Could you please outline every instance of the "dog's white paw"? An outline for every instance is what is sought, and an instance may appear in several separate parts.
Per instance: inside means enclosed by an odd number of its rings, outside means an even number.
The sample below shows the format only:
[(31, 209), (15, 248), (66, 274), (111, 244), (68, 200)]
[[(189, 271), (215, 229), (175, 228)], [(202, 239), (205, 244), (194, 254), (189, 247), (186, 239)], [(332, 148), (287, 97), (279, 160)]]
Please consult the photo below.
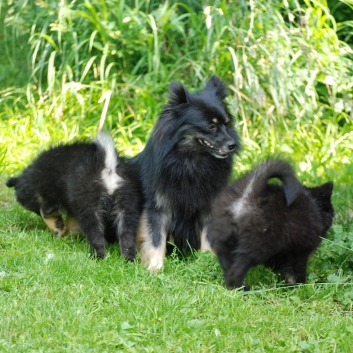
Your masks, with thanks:
[(158, 272), (162, 270), (164, 266), (164, 262), (163, 259), (152, 259), (149, 263), (147, 267), (148, 270), (152, 272)]

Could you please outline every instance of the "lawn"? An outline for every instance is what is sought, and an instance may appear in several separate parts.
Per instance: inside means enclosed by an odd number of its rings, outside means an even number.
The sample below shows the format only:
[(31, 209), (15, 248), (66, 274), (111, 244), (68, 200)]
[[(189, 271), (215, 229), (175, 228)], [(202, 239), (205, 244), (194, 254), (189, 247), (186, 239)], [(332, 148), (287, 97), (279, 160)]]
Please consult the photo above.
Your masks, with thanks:
[[(352, 50), (349, 44), (352, 31), (349, 22), (339, 22), (332, 15), (325, 1), (297, 1), (263, 0), (215, 1), (214, 5), (190, 0), (182, 2), (105, 0), (28, 2), (0, 1), (0, 199), (0, 352), (321, 352), (353, 352), (353, 122), (351, 109), (353, 105)], [(228, 83), (230, 94), (227, 101), (242, 139), (242, 150), (235, 160), (232, 180), (268, 156), (281, 156), (291, 161), (302, 183), (311, 186), (330, 180), (334, 182), (333, 202), (335, 210), (334, 224), (309, 262), (307, 284), (295, 287), (285, 286), (280, 275), (262, 267), (251, 269), (246, 279), (252, 289), (248, 292), (227, 290), (224, 286), (221, 270), (216, 258), (209, 253), (196, 253), (182, 260), (175, 254), (168, 257), (163, 272), (151, 274), (138, 261), (129, 264), (120, 257), (118, 246), (110, 245), (105, 260), (92, 260), (89, 256), (89, 246), (85, 238), (55, 238), (39, 217), (21, 208), (16, 202), (14, 192), (4, 186), (7, 178), (20, 172), (38, 152), (55, 143), (95, 136), (100, 123), (111, 132), (121, 154), (131, 156), (142, 150), (166, 99), (170, 80), (182, 82), (193, 92), (201, 88), (213, 73)]]
[[(337, 245), (325, 241), (319, 251), (311, 260), (308, 273), (308, 284), (300, 287), (284, 287), (280, 277), (268, 269), (256, 268), (249, 272), (247, 279), (252, 288), (251, 292), (231, 291), (224, 288), (220, 266), (210, 253), (197, 253), (182, 261), (174, 256), (168, 258), (163, 272), (156, 275), (150, 273), (138, 263), (127, 263), (120, 257), (118, 246), (109, 246), (107, 259), (97, 261), (90, 259), (88, 245), (85, 240), (71, 237), (57, 239), (47, 230), (40, 218), (23, 210), (14, 202), (12, 193), (1, 187), (1, 202), (2, 206), (0, 242), (1, 248), (0, 294), (1, 298), (0, 350), (6, 352), (179, 352), (351, 352), (353, 345), (353, 288), (350, 282), (350, 272), (341, 270), (337, 261), (330, 253), (338, 254)], [(333, 229), (342, 232), (338, 235), (343, 238), (353, 234), (342, 230), (340, 222), (336, 221)], [(332, 232), (330, 238), (334, 240), (336, 235)]]

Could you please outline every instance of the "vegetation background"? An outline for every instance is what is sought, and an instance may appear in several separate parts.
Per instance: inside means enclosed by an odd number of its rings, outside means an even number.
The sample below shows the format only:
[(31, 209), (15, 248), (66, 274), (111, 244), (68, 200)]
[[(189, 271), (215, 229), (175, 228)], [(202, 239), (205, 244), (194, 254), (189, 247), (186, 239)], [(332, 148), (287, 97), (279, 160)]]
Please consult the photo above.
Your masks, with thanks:
[[(108, 0), (60, 1), (0, 0), (0, 204), (0, 351), (9, 352), (177, 352), (353, 352), (353, 185), (353, 110), (352, 48), (353, 0), (232, 0), (200, 1)], [(127, 265), (120, 257), (116, 247), (111, 247), (107, 259), (97, 262), (89, 260), (87, 243), (77, 238), (54, 239), (39, 219), (16, 204), (13, 192), (3, 187), (7, 176), (20, 172), (38, 152), (59, 141), (93, 137), (101, 123), (110, 130), (121, 153), (131, 157), (142, 149), (167, 97), (170, 80), (182, 82), (192, 91), (202, 88), (213, 73), (229, 83), (230, 96), (227, 100), (243, 142), (243, 149), (235, 164), (233, 179), (269, 155), (279, 155), (291, 160), (303, 182), (309, 186), (333, 179), (335, 186), (333, 200), (336, 213), (333, 227), (308, 266), (308, 284), (299, 288), (283, 287), (280, 277), (265, 268), (252, 269), (247, 278), (253, 290), (245, 294), (224, 289), (219, 263), (209, 254), (196, 254), (182, 261), (173, 256), (168, 259), (163, 273), (151, 275), (137, 263)]]

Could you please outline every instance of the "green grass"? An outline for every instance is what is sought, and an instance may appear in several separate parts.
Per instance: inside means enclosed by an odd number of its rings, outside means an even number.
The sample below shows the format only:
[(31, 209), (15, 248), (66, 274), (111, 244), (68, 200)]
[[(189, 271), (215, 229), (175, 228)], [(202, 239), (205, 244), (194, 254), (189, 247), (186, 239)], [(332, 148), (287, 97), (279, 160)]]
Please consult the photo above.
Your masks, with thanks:
[[(221, 270), (215, 258), (209, 253), (198, 253), (182, 261), (172, 256), (167, 258), (164, 271), (156, 275), (150, 273), (138, 263), (126, 263), (119, 255), (118, 246), (109, 246), (107, 258), (101, 261), (90, 260), (88, 244), (84, 239), (72, 238), (54, 238), (39, 217), (24, 210), (14, 203), (11, 191), (1, 187), (1, 204), (3, 211), (0, 216), (1, 227), (0, 240), (0, 351), (9, 352), (185, 352), (351, 352), (353, 341), (353, 288), (351, 283), (343, 283), (350, 277), (328, 277), (323, 284), (315, 283), (325, 271), (318, 254), (313, 257), (309, 267), (309, 280), (307, 285), (299, 287), (284, 287), (279, 277), (270, 270), (259, 267), (250, 271), (246, 279), (252, 286), (251, 292), (229, 291), (224, 288)], [(325, 241), (320, 251), (334, 251), (335, 247)], [(335, 270), (335, 263), (331, 263), (329, 273)]]
[[(353, 107), (352, 48), (338, 38), (350, 38), (353, 33), (350, 21), (336, 23), (324, 1), (264, 0), (215, 1), (214, 5), (188, 0), (181, 2), (104, 0), (68, 1), (20, 1), (0, 0), (0, 246), (0, 352), (326, 352), (352, 352), (353, 342), (353, 163)], [(334, 180), (333, 202), (335, 209), (334, 225), (308, 265), (308, 284), (300, 287), (284, 287), (282, 278), (262, 266), (251, 270), (246, 279), (253, 289), (248, 293), (224, 289), (220, 266), (212, 255), (197, 253), (182, 261), (173, 256), (166, 260), (164, 272), (156, 275), (150, 274), (137, 261), (131, 265), (122, 259), (116, 246), (109, 246), (107, 258), (101, 261), (90, 260), (87, 240), (72, 238), (54, 239), (39, 217), (24, 210), (16, 203), (13, 191), (3, 186), (7, 177), (17, 173), (41, 151), (53, 143), (94, 136), (101, 122), (110, 131), (121, 154), (131, 156), (142, 150), (166, 98), (170, 80), (180, 81), (193, 92), (201, 88), (212, 74), (217, 74), (229, 84), (228, 103), (243, 143), (243, 149), (235, 161), (233, 179), (268, 156), (281, 156), (292, 161), (301, 181), (310, 186), (329, 180)], [(349, 11), (352, 1), (345, 0), (345, 11)]]
[(250, 8), (247, 0), (234, 2), (216, 1), (213, 7), (199, 6), (193, 1), (186, 1), (182, 4), (154, 1), (88, 0), (84, 2), (24, 2), (1, 1), (1, 17), (5, 19), (1, 31), (4, 80), (0, 80), (0, 173), (12, 173), (24, 167), (36, 153), (39, 145), (43, 148), (54, 141), (70, 140), (78, 136), (93, 136), (101, 120), (114, 135), (118, 147), (125, 155), (134, 155), (143, 148), (156, 118), (167, 98), (168, 86), (171, 80), (181, 81), (192, 91), (200, 89), (214, 72), (229, 84), (230, 95), (228, 102), (244, 142), (241, 171), (248, 168), (254, 160), (277, 152), (290, 157), (301, 171), (325, 177), (328, 170), (338, 170), (350, 164), (353, 144), (353, 123), (351, 110), (353, 99), (353, 84), (351, 78), (353, 49), (338, 39), (336, 22), (329, 13), (324, 1), (306, 2), (307, 6), (294, 2), (252, 0)]

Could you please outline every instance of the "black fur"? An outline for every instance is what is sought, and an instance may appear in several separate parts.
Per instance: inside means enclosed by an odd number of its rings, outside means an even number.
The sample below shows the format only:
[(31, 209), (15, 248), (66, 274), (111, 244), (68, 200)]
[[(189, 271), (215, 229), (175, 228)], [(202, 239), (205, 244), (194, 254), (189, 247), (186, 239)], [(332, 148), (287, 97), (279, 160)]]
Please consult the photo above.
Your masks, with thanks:
[[(210, 221), (211, 203), (220, 190), (226, 185), (231, 171), (233, 159), (232, 154), (238, 150), (239, 144), (238, 136), (233, 128), (233, 119), (223, 100), (227, 95), (225, 85), (217, 76), (213, 76), (208, 82), (205, 89), (195, 94), (189, 93), (185, 87), (173, 81), (170, 85), (170, 98), (155, 125), (154, 130), (144, 150), (130, 162), (140, 174), (144, 198), (144, 212), (145, 226), (140, 232), (143, 243), (149, 242), (148, 250), (165, 247), (165, 238), (173, 242), (182, 252), (187, 253), (191, 248), (200, 249), (200, 234), (202, 230), (206, 231)], [(143, 261), (145, 250), (141, 247), (141, 257)], [(156, 267), (152, 264), (151, 268)]]
[[(87, 237), (91, 250), (91, 254), (95, 254), (99, 257), (105, 257), (105, 240), (112, 242), (119, 241), (122, 255), (130, 260), (134, 260), (136, 255), (136, 236), (141, 210), (141, 203), (138, 184), (131, 169), (117, 153), (110, 136), (101, 133), (94, 142), (77, 142), (54, 147), (44, 152), (26, 168), (20, 176), (9, 179), (6, 185), (15, 188), (18, 202), (27, 209), (41, 215), (52, 231), (59, 236), (64, 235), (71, 230), (68, 219), (77, 220), (78, 226)], [(67, 221), (63, 221), (62, 216), (65, 212), (68, 216)], [(104, 181), (103, 174), (107, 177), (109, 188)], [(107, 154), (111, 156), (109, 164), (106, 163)]]
[[(293, 170), (288, 163), (280, 160), (269, 160), (248, 173), (228, 187), (220, 194), (213, 205), (212, 220), (211, 244), (223, 269), (226, 286), (230, 288), (242, 287), (244, 278), (250, 268), (260, 264), (273, 268), (281, 272), (286, 278), (288, 283), (305, 283), (307, 262), (310, 255), (321, 243), (321, 239), (332, 224), (333, 215), (334, 211), (330, 200), (333, 188), (333, 183), (329, 182), (317, 187), (310, 188), (301, 185), (296, 178)], [(272, 178), (279, 178), (282, 182), (282, 186), (267, 182)]]

